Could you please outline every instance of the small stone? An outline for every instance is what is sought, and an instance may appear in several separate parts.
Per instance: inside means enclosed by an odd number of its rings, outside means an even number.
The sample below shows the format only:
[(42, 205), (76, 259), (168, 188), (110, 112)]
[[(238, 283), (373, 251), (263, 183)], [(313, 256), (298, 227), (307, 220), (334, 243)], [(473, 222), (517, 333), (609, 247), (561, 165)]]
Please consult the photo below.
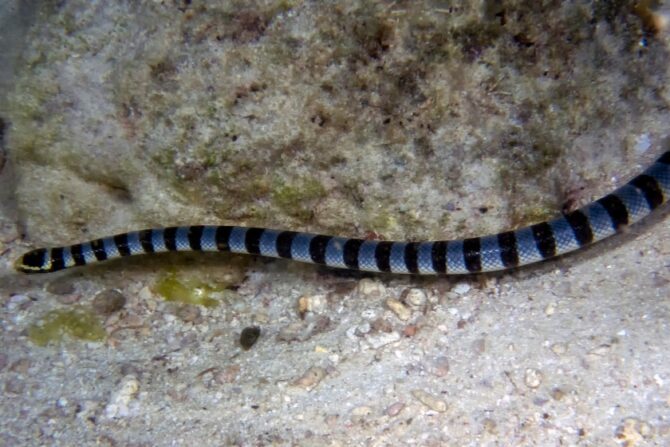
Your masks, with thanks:
[(215, 382), (222, 385), (234, 382), (237, 378), (241, 370), (240, 365), (230, 365), (222, 370), (215, 372), (213, 377)]
[(393, 328), (391, 323), (385, 319), (384, 319), (380, 317), (376, 319), (372, 322), (371, 327), (374, 332), (385, 332), (387, 333), (392, 332)]
[(403, 328), (403, 336), (407, 337), (411, 337), (415, 336), (418, 331), (418, 326), (414, 324), (409, 324)]
[(557, 342), (559, 343), (554, 343), (551, 347), (552, 352), (553, 352), (557, 355), (564, 355), (567, 351), (567, 345), (564, 343)]
[(472, 343), (472, 350), (475, 354), (480, 355), (486, 352), (486, 339), (482, 338), (481, 338), (474, 340)]
[(311, 389), (318, 385), (323, 379), (326, 375), (325, 369), (318, 367), (311, 367), (300, 377), (298, 379), (294, 380), (293, 385), (303, 388), (307, 389)]
[(648, 133), (644, 133), (636, 136), (635, 141), (634, 149), (638, 154), (642, 154), (646, 152), (651, 146), (651, 139)]
[(385, 412), (387, 416), (393, 417), (398, 415), (405, 407), (405, 404), (402, 402), (395, 402), (388, 407)]
[(421, 309), (425, 306), (427, 299), (427, 295), (423, 290), (416, 288), (406, 289), (401, 293), (401, 298), (400, 300), (408, 306), (416, 310)]
[(558, 388), (554, 388), (551, 392), (551, 397), (555, 400), (559, 401), (564, 398), (566, 393), (562, 389)]
[(545, 308), (545, 314), (546, 316), (550, 316), (554, 315), (555, 311), (556, 311), (556, 307), (555, 303), (549, 303)]
[(304, 296), (301, 296), (298, 300), (298, 313), (303, 319), (305, 314), (309, 309), (308, 297)]
[(329, 316), (320, 315), (315, 318), (311, 321), (308, 321), (308, 327), (307, 325), (308, 333), (307, 338), (323, 333), (329, 330), (331, 326), (331, 320)]
[(201, 319), (201, 311), (198, 305), (194, 305), (186, 304), (178, 307), (175, 313), (178, 318), (187, 323), (194, 323)]
[(56, 298), (57, 302), (61, 304), (68, 305), (78, 303), (81, 297), (81, 296), (77, 294), (70, 294), (66, 295), (58, 295)]
[(378, 349), (384, 346), (395, 342), (401, 339), (401, 335), (397, 332), (392, 332), (388, 333), (383, 332), (370, 335), (364, 340), (374, 349)]
[(278, 341), (285, 342), (289, 342), (298, 341), (302, 340), (303, 335), (305, 331), (305, 326), (304, 322), (299, 321), (295, 321), (280, 329), (276, 337)]
[(410, 318), (412, 313), (410, 309), (405, 306), (402, 302), (393, 298), (386, 299), (386, 305), (391, 311), (395, 313), (400, 320), (405, 321)]
[(7, 354), (0, 352), (0, 371), (1, 371), (7, 366), (8, 362), (8, 358)]
[(452, 290), (454, 292), (459, 295), (463, 295), (470, 291), (471, 287), (468, 283), (464, 282), (460, 282), (456, 284)]
[(541, 385), (543, 378), (543, 374), (538, 370), (533, 368), (529, 368), (525, 370), (524, 382), (528, 388), (537, 388)]
[(431, 374), (437, 377), (442, 377), (446, 376), (449, 371), (449, 359), (445, 356), (439, 356), (434, 359), (429, 365), (428, 370)]
[(445, 401), (434, 396), (433, 395), (422, 390), (412, 390), (411, 395), (433, 411), (441, 412), (445, 412), (448, 407)]
[(261, 312), (257, 312), (252, 315), (254, 321), (258, 322), (260, 324), (267, 324), (270, 320), (270, 318), (266, 312), (260, 311)]
[(627, 447), (633, 447), (642, 444), (645, 440), (650, 438), (652, 434), (651, 426), (647, 423), (637, 418), (630, 417), (624, 419), (620, 425), (616, 428), (615, 435), (616, 439), (621, 442)]
[(251, 326), (243, 329), (240, 336), (239, 342), (243, 350), (249, 350), (257, 341), (260, 336), (261, 332), (260, 327), (256, 326)]
[(46, 291), (53, 294), (58, 295), (66, 295), (73, 294), (76, 290), (73, 284), (69, 278), (65, 277), (53, 280), (46, 285)]
[(107, 289), (98, 293), (94, 298), (92, 302), (92, 306), (95, 312), (102, 315), (110, 315), (122, 309), (126, 303), (126, 297), (119, 291), (115, 289)]
[(365, 297), (378, 296), (382, 296), (386, 290), (383, 284), (378, 281), (368, 278), (364, 278), (359, 281), (358, 286), (358, 293)]
[(104, 413), (107, 418), (113, 418), (126, 417), (130, 415), (130, 411), (129, 406), (132, 400), (135, 399), (139, 391), (140, 385), (139, 381), (134, 376), (130, 375), (124, 377), (119, 388), (112, 396), (109, 402), (105, 408)]
[(303, 319), (308, 312), (317, 314), (326, 312), (328, 305), (328, 301), (325, 295), (314, 295), (312, 296), (301, 296), (298, 300), (298, 313)]
[(360, 335), (364, 335), (369, 333), (370, 332), (372, 328), (369, 322), (364, 322), (356, 327), (356, 333)]
[(611, 345), (607, 344), (602, 344), (588, 352), (589, 355), (598, 356), (605, 356), (611, 349)]
[(490, 434), (495, 435), (497, 431), (496, 429), (497, 425), (495, 421), (493, 419), (489, 418), (485, 418), (483, 422), (483, 427), (486, 432)]
[(285, 342), (300, 341), (305, 341), (316, 335), (328, 331), (331, 326), (331, 322), (330, 318), (324, 315), (320, 315), (313, 318), (312, 319), (310, 314), (305, 321), (299, 321), (291, 323), (285, 327), (281, 328), (277, 336), (277, 340)]

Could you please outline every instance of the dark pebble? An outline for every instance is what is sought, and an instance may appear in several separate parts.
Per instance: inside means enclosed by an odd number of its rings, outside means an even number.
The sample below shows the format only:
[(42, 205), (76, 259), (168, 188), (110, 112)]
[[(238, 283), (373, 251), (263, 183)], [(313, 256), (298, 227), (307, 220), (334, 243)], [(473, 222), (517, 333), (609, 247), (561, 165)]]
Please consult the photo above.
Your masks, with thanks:
[(184, 305), (179, 307), (176, 311), (176, 316), (180, 318), (182, 321), (186, 322), (195, 323), (199, 321), (201, 316), (201, 312), (199, 307), (194, 305)]
[(260, 335), (261, 331), (260, 327), (256, 326), (250, 326), (252, 327), (247, 327), (242, 330), (240, 337), (240, 343), (241, 347), (245, 350), (249, 350), (257, 341)]
[(109, 315), (122, 309), (126, 303), (126, 298), (122, 293), (117, 290), (111, 289), (107, 289), (97, 294), (93, 299), (92, 306), (95, 312), (102, 315)]
[(75, 287), (72, 282), (65, 278), (60, 278), (50, 282), (46, 286), (46, 290), (50, 293), (57, 295), (69, 295), (75, 293)]

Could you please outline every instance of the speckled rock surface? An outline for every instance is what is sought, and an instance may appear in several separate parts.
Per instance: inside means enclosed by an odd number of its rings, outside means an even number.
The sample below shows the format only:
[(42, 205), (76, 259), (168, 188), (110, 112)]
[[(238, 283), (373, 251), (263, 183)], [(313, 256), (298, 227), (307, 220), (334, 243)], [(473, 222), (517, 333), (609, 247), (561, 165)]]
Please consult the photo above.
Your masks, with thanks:
[(650, 157), (634, 149), (639, 138), (657, 142), (668, 123), (667, 48), (645, 30), (644, 21), (624, 5), (620, 10), (586, 4), (557, 4), (546, 11), (476, 2), (467, 7), (440, 8), (428, 2), (393, 3), (341, 2), (326, 8), (304, 2), (257, 2), (244, 8), (237, 4), (160, 2), (124, 3), (73, 1), (42, 7), (10, 97), (8, 138), (18, 175), (16, 188), (21, 222), (32, 241), (54, 243), (149, 225), (200, 222), (231, 222), (261, 226), (293, 227), (361, 236), (373, 232), (389, 238), (441, 238), (475, 234), (546, 218), (588, 186), (589, 194), (612, 188), (612, 177), (626, 176)]
[[(21, 55), (0, 102), (5, 131), (0, 151), (8, 161), (0, 172), (3, 200), (0, 206), (0, 387), (1, 445), (110, 445), (667, 445), (670, 440), (670, 307), (670, 231), (666, 209), (622, 235), (582, 253), (512, 273), (464, 278), (419, 278), (351, 275), (295, 264), (230, 256), (166, 256), (129, 260), (43, 277), (25, 277), (11, 271), (12, 261), (31, 245), (65, 243), (146, 226), (197, 223), (233, 223), (402, 239), (461, 237), (493, 232), (540, 220), (592, 199), (620, 184), (662, 151), (669, 126), (668, 34), (663, 26), (664, 4), (654, 13), (642, 2), (558, 2), (532, 7), (483, 0), (462, 8), (433, 2), (335, 2), (328, 7), (295, 1), (229, 3), (193, 1), (113, 2), (74, 0), (44, 3), (34, 15)], [(106, 335), (101, 343), (76, 338), (82, 322), (45, 347), (35, 345), (34, 326), (52, 312), (95, 317)], [(220, 304), (207, 307), (164, 300), (164, 284), (206, 289)], [(260, 339), (246, 351), (239, 344), (242, 330), (259, 326)], [(114, 295), (114, 307), (99, 298)]]

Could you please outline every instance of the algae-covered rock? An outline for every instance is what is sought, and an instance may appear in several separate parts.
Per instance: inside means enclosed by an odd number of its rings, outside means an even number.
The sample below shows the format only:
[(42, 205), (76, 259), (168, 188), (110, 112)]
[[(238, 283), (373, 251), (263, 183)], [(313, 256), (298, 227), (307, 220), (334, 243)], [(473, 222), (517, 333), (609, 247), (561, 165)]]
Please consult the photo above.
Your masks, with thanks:
[(88, 309), (80, 306), (66, 309), (58, 309), (51, 311), (44, 316), (28, 328), (28, 335), (31, 341), (40, 346), (45, 346), (51, 342), (59, 342), (65, 334), (84, 341), (103, 341), (106, 334), (101, 322), (95, 314)]
[(157, 281), (154, 288), (156, 292), (167, 301), (172, 301), (185, 304), (200, 305), (207, 307), (214, 307), (219, 304), (218, 300), (212, 297), (212, 293), (216, 290), (210, 286), (210, 285), (192, 280), (190, 281), (180, 280), (173, 275), (167, 275)]
[(234, 291), (236, 279), (225, 272), (236, 271), (234, 267), (226, 269), (219, 269), (215, 277), (196, 272), (188, 272), (182, 275), (178, 275), (173, 273), (166, 274), (160, 277), (153, 286), (154, 291), (167, 301), (188, 305), (197, 305), (211, 308), (219, 305), (221, 301), (235, 300), (238, 297)]
[[(35, 243), (62, 243), (139, 227), (191, 223), (231, 223), (330, 232), (359, 237), (375, 233), (388, 238), (441, 238), (493, 231), (532, 220), (547, 203), (556, 213), (579, 179), (610, 188), (607, 175), (641, 156), (623, 147), (624, 136), (667, 120), (667, 49), (664, 35), (649, 29), (651, 11), (634, 1), (579, 3), (565, 2), (474, 1), (455, 6), (452, 2), (337, 1), (328, 3), (273, 0), (246, 2), (71, 2), (43, 2), (10, 94), (8, 145), (17, 173), (16, 198), (26, 232)], [(478, 210), (488, 209), (485, 221)]]

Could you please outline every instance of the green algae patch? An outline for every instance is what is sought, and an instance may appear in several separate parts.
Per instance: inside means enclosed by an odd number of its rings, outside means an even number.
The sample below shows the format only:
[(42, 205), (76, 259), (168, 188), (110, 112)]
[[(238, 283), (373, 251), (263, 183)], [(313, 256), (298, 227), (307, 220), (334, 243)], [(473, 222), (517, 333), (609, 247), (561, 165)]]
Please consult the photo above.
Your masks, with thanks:
[(211, 286), (210, 284), (195, 280), (179, 280), (173, 275), (168, 275), (158, 280), (154, 287), (154, 291), (160, 295), (167, 301), (204, 306), (210, 308), (218, 306), (219, 301), (211, 295), (218, 294), (224, 290)]
[(322, 185), (316, 178), (308, 177), (303, 177), (289, 184), (278, 184), (272, 194), (275, 204), (288, 214), (294, 217), (302, 219), (308, 219), (312, 214), (312, 209), (315, 201), (324, 197), (326, 193), (325, 189)]
[(106, 335), (104, 328), (99, 320), (92, 311), (81, 307), (67, 309), (58, 309), (51, 311), (31, 326), (28, 328), (28, 335), (31, 341), (39, 346), (45, 346), (50, 342), (60, 342), (65, 334), (80, 340), (98, 342), (104, 340)]

